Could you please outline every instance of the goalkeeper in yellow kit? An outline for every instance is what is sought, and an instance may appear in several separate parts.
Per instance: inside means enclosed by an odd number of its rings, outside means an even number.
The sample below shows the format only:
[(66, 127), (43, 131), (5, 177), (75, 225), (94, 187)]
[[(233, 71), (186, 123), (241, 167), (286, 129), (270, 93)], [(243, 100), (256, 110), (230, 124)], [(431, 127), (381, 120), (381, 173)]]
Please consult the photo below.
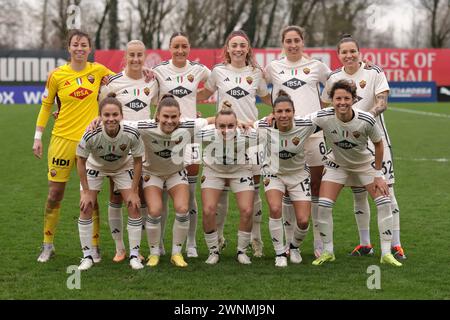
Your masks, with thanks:
[[(71, 170), (76, 160), (76, 148), (87, 126), (98, 114), (98, 96), (102, 78), (114, 72), (100, 64), (88, 62), (88, 57), (92, 49), (89, 35), (79, 30), (72, 30), (68, 38), (68, 49), (70, 56), (70, 61), (66, 64), (53, 70), (48, 77), (40, 111), (37, 120), (33, 148), (34, 155), (38, 158), (42, 157), (43, 147), (41, 137), (50, 116), (52, 106), (56, 99), (58, 115), (54, 125), (48, 151), (48, 172), (49, 188), (44, 217), (44, 239), (41, 253), (37, 260), (41, 262), (47, 262), (54, 254), (54, 248), (53, 241), (60, 214), (60, 205), (64, 195), (66, 183), (69, 179)], [(93, 216), (94, 224), (93, 242), (94, 250), (93, 257), (95, 262), (99, 262), (98, 239), (99, 226), (98, 219), (98, 208), (94, 208)]]

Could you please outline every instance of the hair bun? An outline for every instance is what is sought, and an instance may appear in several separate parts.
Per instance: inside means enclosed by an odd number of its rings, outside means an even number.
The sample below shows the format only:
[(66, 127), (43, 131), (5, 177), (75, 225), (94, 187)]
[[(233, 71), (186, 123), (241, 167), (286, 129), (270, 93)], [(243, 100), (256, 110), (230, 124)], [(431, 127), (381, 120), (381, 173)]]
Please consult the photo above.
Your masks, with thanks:
[(161, 97), (160, 101), (165, 99), (168, 98), (173, 98), (174, 100), (174, 95), (170, 94), (171, 93), (167, 93), (165, 94)]
[(348, 38), (352, 38), (352, 35), (349, 33), (346, 33), (342, 34), (340, 38), (343, 39)]
[(290, 98), (290, 95), (285, 91), (281, 89), (281, 91), (280, 89), (277, 95), (277, 97), (286, 97)]
[(116, 98), (116, 93), (115, 92), (111, 92), (107, 94), (107, 97), (114, 98)]
[(231, 102), (230, 102), (226, 100), (222, 102), (221, 110), (230, 110), (232, 109), (232, 105)]

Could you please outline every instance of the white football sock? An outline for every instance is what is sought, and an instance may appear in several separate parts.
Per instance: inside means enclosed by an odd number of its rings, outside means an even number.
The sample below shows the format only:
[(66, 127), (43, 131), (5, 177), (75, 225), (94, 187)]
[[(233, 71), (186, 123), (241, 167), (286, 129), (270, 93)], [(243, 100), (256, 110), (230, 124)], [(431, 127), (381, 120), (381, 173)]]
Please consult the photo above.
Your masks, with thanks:
[(141, 239), (142, 229), (142, 217), (135, 219), (128, 217), (128, 222), (127, 227), (129, 242), (130, 252), (130, 256), (134, 256), (139, 257), (139, 252)]
[(389, 197), (380, 196), (374, 200), (377, 207), (378, 226), (380, 238), (381, 246), (381, 255), (383, 256), (387, 254), (391, 253), (392, 229), (393, 225), (393, 221), (391, 209), (391, 203)]
[(92, 242), (93, 224), (92, 219), (82, 220), (84, 219), (79, 218), (78, 223), (79, 234), (80, 242), (84, 259), (88, 256), (92, 256)]
[(111, 233), (112, 237), (115, 242), (116, 250), (117, 252), (126, 250), (123, 239), (123, 225), (122, 206), (121, 204), (109, 203), (108, 208), (108, 220)]
[(353, 196), (354, 200), (354, 210), (355, 218), (357, 223), (360, 240), (360, 245), (367, 245), (371, 244), (370, 237), (370, 208), (368, 200), (368, 193), (365, 188), (352, 187)]
[(186, 240), (189, 228), (189, 217), (188, 213), (176, 213), (175, 219), (173, 227), (172, 255), (173, 255), (181, 253), (183, 244)]

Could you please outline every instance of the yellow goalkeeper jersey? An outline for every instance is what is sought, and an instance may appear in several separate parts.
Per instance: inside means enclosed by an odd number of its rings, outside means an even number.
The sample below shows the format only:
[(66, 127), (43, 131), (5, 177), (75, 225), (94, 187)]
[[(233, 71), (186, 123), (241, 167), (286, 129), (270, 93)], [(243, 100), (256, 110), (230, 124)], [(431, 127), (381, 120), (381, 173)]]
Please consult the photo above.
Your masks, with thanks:
[(73, 141), (79, 141), (88, 125), (98, 114), (98, 96), (102, 78), (107, 75), (114, 73), (101, 64), (88, 62), (84, 70), (77, 72), (71, 68), (69, 63), (57, 68), (50, 73), (47, 81), (44, 94), (42, 98), (42, 103), (36, 125), (45, 127), (51, 114), (51, 108), (56, 99), (59, 114), (55, 122), (53, 129), (52, 134)]

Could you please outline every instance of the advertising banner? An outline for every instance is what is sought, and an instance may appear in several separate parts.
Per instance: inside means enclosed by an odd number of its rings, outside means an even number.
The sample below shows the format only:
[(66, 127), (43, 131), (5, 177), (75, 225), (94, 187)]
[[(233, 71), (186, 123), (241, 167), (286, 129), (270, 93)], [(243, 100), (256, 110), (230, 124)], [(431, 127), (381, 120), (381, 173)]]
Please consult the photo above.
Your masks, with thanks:
[(436, 84), (433, 82), (390, 82), (390, 89), (389, 102), (437, 102), (437, 95)]

